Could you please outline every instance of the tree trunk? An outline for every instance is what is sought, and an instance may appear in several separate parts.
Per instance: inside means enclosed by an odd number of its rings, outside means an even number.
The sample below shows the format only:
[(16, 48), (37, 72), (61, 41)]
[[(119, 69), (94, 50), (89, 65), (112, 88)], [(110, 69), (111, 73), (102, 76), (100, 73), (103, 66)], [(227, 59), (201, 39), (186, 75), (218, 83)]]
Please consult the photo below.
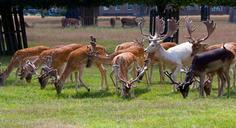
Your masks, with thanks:
[(80, 8), (81, 14), (81, 22), (82, 26), (96, 25), (97, 24), (97, 20), (98, 12), (99, 11), (98, 7), (82, 7)]
[(236, 8), (230, 8), (229, 15), (229, 22), (236, 23)]
[[(172, 9), (174, 10), (165, 10), (166, 6), (165, 5), (163, 6), (158, 6), (158, 12), (156, 9), (152, 9), (150, 13), (150, 32), (153, 36), (155, 33), (155, 29), (154, 29), (156, 25), (155, 20), (156, 22), (156, 16), (163, 17), (165, 21), (165, 30), (163, 34), (166, 33), (168, 28), (167, 27), (167, 19), (172, 18), (172, 17), (177, 20), (179, 20), (179, 9), (177, 8)], [(170, 38), (170, 37), (163, 41), (166, 42), (170, 42), (168, 41), (178, 43), (178, 39), (179, 31), (178, 31), (174, 34), (173, 38)]]
[(210, 7), (205, 5), (202, 5), (201, 8), (201, 21), (205, 21), (210, 19)]
[[(19, 7), (17, 10), (15, 7), (11, 7), (9, 4), (8, 6), (0, 7), (0, 53), (6, 55), (11, 55), (15, 53), (19, 49), (28, 47), (27, 44), (27, 40), (26, 36), (24, 19), (23, 14), (23, 9)], [(23, 41), (23, 46), (22, 44)], [(19, 19), (18, 17), (19, 15)]]

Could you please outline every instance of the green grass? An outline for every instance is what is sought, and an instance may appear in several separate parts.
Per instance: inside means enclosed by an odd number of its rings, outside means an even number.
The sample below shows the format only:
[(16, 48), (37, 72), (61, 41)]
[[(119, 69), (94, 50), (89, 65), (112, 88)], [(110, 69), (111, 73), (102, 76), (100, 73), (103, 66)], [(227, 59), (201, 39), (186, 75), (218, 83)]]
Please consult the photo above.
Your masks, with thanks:
[[(216, 96), (218, 91), (214, 88), (212, 96), (205, 98), (199, 98), (197, 90), (192, 90), (189, 97), (184, 100), (180, 94), (171, 92), (171, 87), (169, 83), (159, 84), (155, 77), (154, 82), (148, 90), (144, 83), (139, 83), (134, 90), (135, 97), (127, 99), (124, 99), (118, 96), (114, 92), (114, 88), (109, 80), (110, 91), (99, 91), (100, 77), (98, 70), (94, 67), (85, 70), (84, 80), (91, 88), (91, 92), (87, 92), (83, 87), (77, 93), (74, 83), (66, 83), (61, 95), (57, 96), (54, 88), (51, 84), (43, 90), (40, 89), (37, 80), (35, 79), (29, 84), (19, 80), (15, 81), (14, 72), (6, 82), (6, 86), (0, 88), (0, 127), (18, 127), (44, 127), (48, 128), (55, 127), (91, 127), (95, 128), (108, 127), (135, 127), (133, 128), (142, 127), (177, 127), (181, 128), (198, 127), (234, 127), (236, 122), (236, 91), (232, 89), (230, 98), (228, 99), (224, 96), (219, 98)], [(5, 57), (0, 59), (5, 65), (10, 57)], [(158, 74), (156, 70), (154, 74)]]
[[(83, 87), (77, 93), (74, 83), (66, 83), (61, 95), (57, 96), (53, 85), (48, 85), (45, 90), (41, 90), (35, 77), (30, 84), (19, 80), (15, 80), (15, 76), (14, 71), (7, 80), (4, 87), (0, 87), (0, 127), (7, 128), (76, 128), (80, 127), (84, 128), (110, 128), (114, 127), (121, 128), (139, 128), (143, 127), (150, 128), (191, 128), (212, 128), (216, 127), (224, 128), (235, 127), (236, 121), (236, 89), (231, 89), (230, 99), (225, 96), (221, 97), (217, 97), (216, 81), (215, 83), (211, 97), (199, 98), (197, 90), (191, 90), (188, 99), (183, 99), (180, 93), (173, 93), (171, 85), (167, 83), (163, 84), (158, 83), (159, 79), (158, 71), (155, 69), (153, 83), (148, 90), (144, 82), (136, 84), (137, 86), (134, 90), (134, 98), (124, 99), (114, 93), (115, 91), (110, 79), (109, 80), (109, 91), (99, 91), (100, 87), (100, 76), (97, 68), (93, 67), (85, 70), (83, 80), (91, 87), (91, 92), (87, 92)], [(131, 41), (136, 38), (141, 39), (139, 29), (135, 28), (122, 28), (118, 25), (114, 30), (107, 26), (89, 27), (75, 29), (71, 28), (66, 29), (62, 29), (60, 25), (60, 18), (47, 18), (43, 19), (35, 17), (25, 19), (30, 23), (35, 23), (35, 27), (27, 29), (29, 45), (31, 46), (44, 44), (50, 46), (57, 45), (62, 43), (81, 42), (89, 42), (89, 35), (94, 35), (97, 39), (98, 44), (105, 46), (110, 54), (113, 51), (116, 44), (126, 41)], [(215, 43), (215, 41), (222, 42), (232, 41), (234, 37), (235, 24), (228, 24), (226, 17), (220, 17), (221, 20), (212, 17), (217, 20), (218, 28), (212, 36), (207, 42)], [(183, 36), (187, 34), (181, 20), (180, 33), (180, 42), (187, 41)], [(0, 56), (0, 62), (5, 66), (9, 63), (10, 57), (4, 57)], [(203, 26), (197, 33), (201, 35), (206, 32)], [(221, 32), (222, 28), (219, 27), (226, 27), (228, 31)], [(107, 67), (109, 74), (112, 67)], [(200, 21), (198, 16), (194, 21)], [(145, 33), (149, 29), (145, 27)], [(198, 27), (201, 23), (197, 22)]]

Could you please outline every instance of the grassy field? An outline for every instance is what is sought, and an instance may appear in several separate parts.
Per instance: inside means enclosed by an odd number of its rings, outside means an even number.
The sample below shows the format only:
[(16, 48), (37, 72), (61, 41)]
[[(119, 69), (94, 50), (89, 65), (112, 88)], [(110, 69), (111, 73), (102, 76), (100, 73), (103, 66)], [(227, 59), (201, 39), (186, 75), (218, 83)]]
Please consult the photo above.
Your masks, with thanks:
[[(212, 96), (204, 98), (199, 98), (197, 90), (192, 90), (188, 98), (184, 100), (180, 94), (171, 92), (171, 86), (168, 81), (164, 84), (160, 84), (158, 79), (159, 77), (157, 71), (154, 72), (154, 82), (148, 89), (144, 82), (136, 84), (138, 86), (134, 90), (135, 98), (124, 99), (114, 94), (114, 87), (109, 79), (109, 91), (99, 91), (100, 85), (100, 76), (97, 68), (94, 67), (85, 69), (84, 80), (91, 88), (91, 92), (87, 92), (83, 87), (78, 91), (75, 90), (75, 83), (66, 83), (61, 95), (56, 95), (56, 91), (52, 85), (47, 86), (45, 90), (40, 90), (39, 84), (36, 78), (29, 84), (19, 80), (16, 80), (13, 72), (6, 82), (6, 86), (0, 88), (0, 127), (7, 128), (74, 128), (90, 127), (95, 128), (128, 127), (132, 128), (151, 127), (155, 128), (160, 127), (167, 128), (171, 127), (176, 128), (200, 128), (204, 127), (208, 128), (217, 127), (224, 128), (235, 127), (236, 121), (236, 90), (232, 88), (229, 100), (224, 96), (219, 98), (217, 95), (216, 81), (213, 89)], [(38, 17), (26, 17), (26, 21), (34, 24), (34, 28), (27, 28), (28, 39), (31, 46), (43, 44), (50, 46), (61, 44), (80, 42), (88, 43), (89, 39), (89, 35), (93, 35), (97, 38), (98, 44), (104, 45), (111, 53), (117, 44), (126, 41), (131, 41), (136, 38), (141, 39), (139, 29), (135, 28), (121, 28), (119, 24), (115, 29), (110, 28), (107, 21), (100, 21), (98, 27), (89, 27), (74, 29), (75, 28), (62, 29), (60, 26), (60, 18), (49, 18), (41, 19)], [(211, 17), (217, 21), (217, 30), (207, 42), (212, 44), (217, 43), (221, 43), (236, 40), (235, 36), (236, 24), (231, 24), (227, 22), (228, 16), (217, 16)], [(205, 32), (205, 28), (199, 24), (199, 17), (192, 17), (196, 22), (196, 26), (200, 26), (195, 35), (201, 35)], [(182, 20), (180, 28), (180, 42), (186, 41), (183, 36), (186, 35)], [(4, 57), (0, 56), (0, 61), (5, 67), (9, 62), (9, 57)], [(112, 67), (106, 66), (109, 74)], [(147, 26), (144, 30), (148, 31)]]

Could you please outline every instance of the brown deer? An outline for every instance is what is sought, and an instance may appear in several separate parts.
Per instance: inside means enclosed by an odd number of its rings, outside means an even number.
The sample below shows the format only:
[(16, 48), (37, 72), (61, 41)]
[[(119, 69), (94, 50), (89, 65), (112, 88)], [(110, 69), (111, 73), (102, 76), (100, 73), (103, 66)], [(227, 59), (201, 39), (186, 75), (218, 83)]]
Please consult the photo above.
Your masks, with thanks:
[(70, 26), (69, 27), (71, 26), (78, 27), (80, 24), (78, 19), (72, 18), (63, 18), (62, 17), (61, 22), (63, 28)]
[[(70, 53), (75, 50), (83, 46), (84, 45), (78, 44), (71, 44), (60, 47), (43, 51), (34, 62), (32, 62), (35, 67), (39, 67), (43, 64), (47, 63), (48, 59), (51, 59), (50, 66), (52, 68), (57, 70), (60, 75), (62, 73), (63, 67), (67, 61), (67, 58)], [(28, 67), (32, 67), (32, 64), (28, 63), (27, 63), (23, 69), (21, 71), (21, 77), (32, 76), (35, 71), (33, 72), (28, 69), (32, 69)], [(46, 78), (38, 77), (40, 85), (41, 85), (41, 89), (45, 88), (47, 83), (48, 78)], [(49, 57), (51, 58), (48, 58)]]
[(139, 40), (135, 40), (130, 42), (125, 42), (120, 44), (116, 46), (115, 51), (116, 52), (120, 50), (122, 50), (135, 46), (143, 47), (144, 46), (143, 42), (137, 41)]
[[(74, 71), (77, 70), (79, 71), (79, 77), (80, 85), (84, 87), (89, 91), (91, 90), (83, 83), (83, 82), (81, 78), (82, 76), (84, 67), (87, 62), (87, 66), (90, 66), (92, 58), (89, 58), (89, 54), (92, 50), (94, 48), (90, 46), (92, 45), (85, 45), (87, 46), (83, 46), (71, 52), (68, 57), (66, 66), (63, 72), (60, 76), (59, 79), (56, 80), (54, 84), (56, 88), (57, 92), (57, 94), (60, 94), (62, 90), (64, 83), (69, 74)], [(97, 62), (95, 61), (96, 66), (98, 67), (101, 74), (102, 79), (101, 83), (101, 87), (103, 90), (104, 86), (104, 81), (105, 83), (105, 89), (108, 89), (106, 75), (106, 71), (102, 64), (99, 62)], [(95, 47), (97, 55), (98, 54), (104, 56), (106, 56), (106, 51), (104, 47), (99, 45), (96, 45)]]
[(121, 18), (121, 21), (122, 27), (129, 26), (138, 26), (138, 21), (137, 23), (136, 18)]
[(16, 52), (13, 56), (10, 62), (10, 64), (8, 64), (7, 69), (3, 72), (0, 74), (0, 85), (4, 85), (5, 80), (6, 80), (14, 68), (22, 66), (20, 65), (24, 63), (25, 63), (25, 58), (29, 58), (32, 57), (37, 56), (42, 52), (51, 48), (44, 46), (34, 46), (36, 47), (27, 48), (16, 51)]
[(138, 65), (137, 63), (137, 59), (135, 55), (130, 52), (124, 52), (126, 53), (122, 53), (114, 57), (114, 59), (112, 61), (112, 65), (113, 69), (112, 72), (114, 72), (115, 78), (116, 93), (117, 91), (118, 93), (118, 87), (119, 89), (118, 82), (118, 81), (122, 82), (122, 96), (128, 96), (129, 93), (128, 93), (131, 88), (132, 88), (132, 84), (136, 81), (138, 81), (138, 79), (133, 81), (134, 80), (129, 81), (128, 78), (128, 72), (130, 69), (133, 70), (133, 76), (134, 78), (137, 74), (135, 72)]

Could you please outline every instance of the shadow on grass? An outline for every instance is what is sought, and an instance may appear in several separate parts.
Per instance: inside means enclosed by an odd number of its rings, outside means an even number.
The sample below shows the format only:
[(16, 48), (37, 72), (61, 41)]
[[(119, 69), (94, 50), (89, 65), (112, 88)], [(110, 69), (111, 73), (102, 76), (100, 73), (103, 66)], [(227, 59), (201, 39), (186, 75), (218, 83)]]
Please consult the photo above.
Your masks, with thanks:
[(63, 93), (57, 96), (60, 98), (73, 98), (77, 99), (78, 97), (78, 99), (87, 98), (101, 98), (108, 97), (114, 95), (114, 93), (106, 91), (98, 91), (94, 92), (78, 92), (74, 95), (69, 95), (62, 92)]

